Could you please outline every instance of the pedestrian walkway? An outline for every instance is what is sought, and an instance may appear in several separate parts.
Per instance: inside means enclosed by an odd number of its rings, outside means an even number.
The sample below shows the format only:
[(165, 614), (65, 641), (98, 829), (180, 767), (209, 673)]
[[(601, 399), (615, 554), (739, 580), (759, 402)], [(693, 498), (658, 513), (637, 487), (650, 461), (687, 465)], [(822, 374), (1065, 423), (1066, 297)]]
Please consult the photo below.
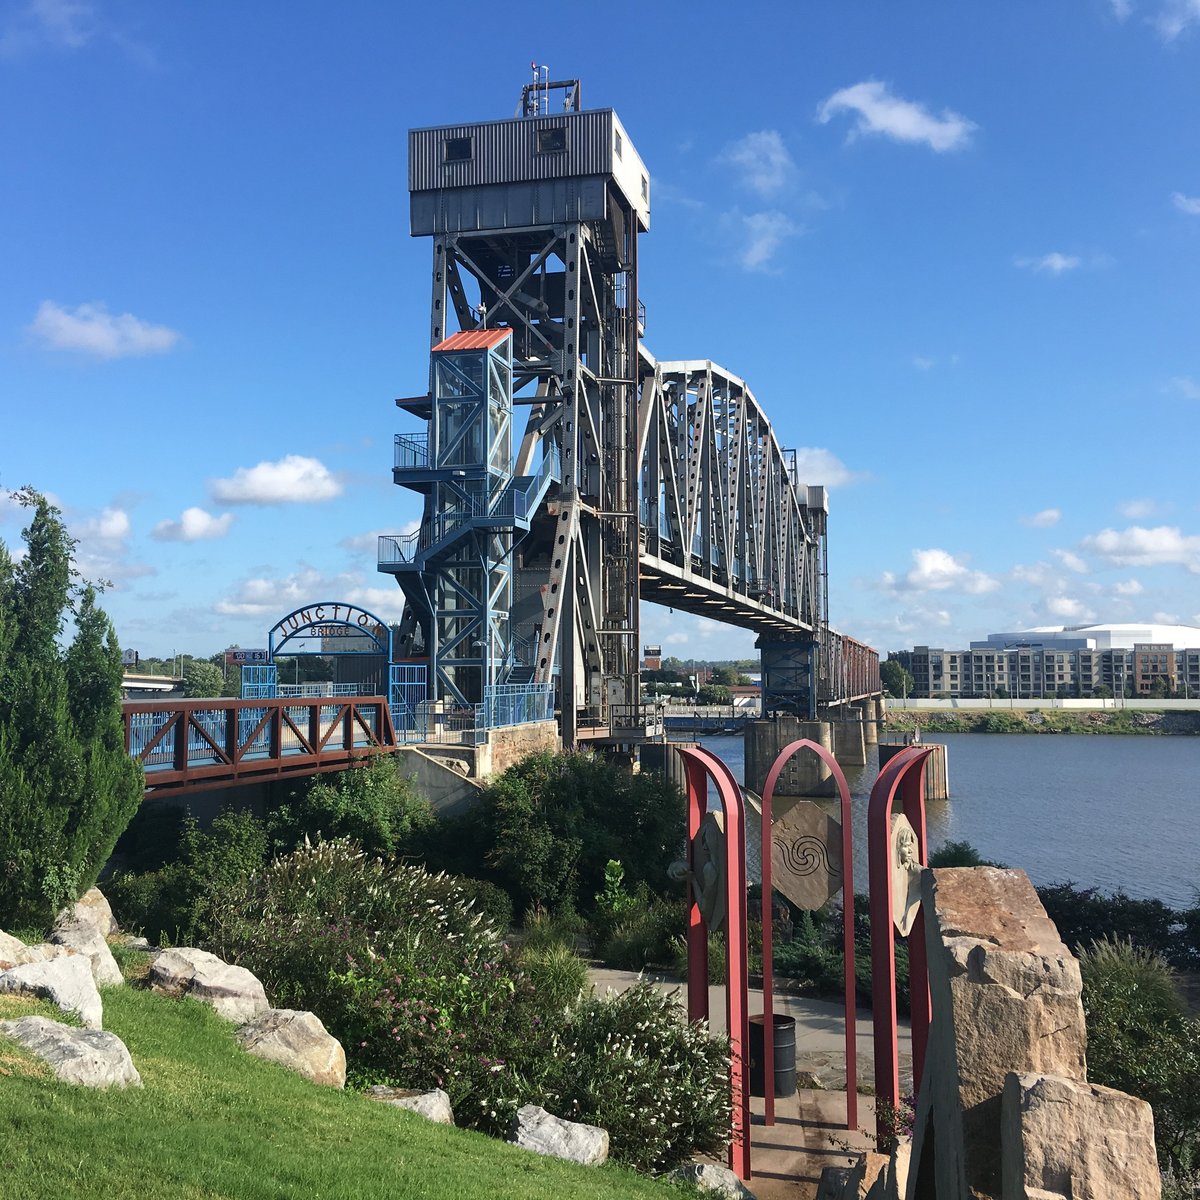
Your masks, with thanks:
[[(776, 1123), (769, 1128), (763, 1124), (764, 1100), (752, 1096), (752, 1178), (748, 1183), (758, 1200), (813, 1200), (822, 1168), (849, 1164), (860, 1151), (874, 1148), (874, 1140), (863, 1131), (874, 1129), (873, 1101), (869, 1095), (859, 1094), (858, 1130), (846, 1130), (845, 1061), (844, 1030), (841, 1005), (831, 1001), (775, 994), (774, 1011), (796, 1019), (797, 1074), (802, 1085), (809, 1071), (820, 1086), (799, 1089), (794, 1096), (776, 1099)], [(677, 993), (681, 1007), (686, 1003), (686, 987), (680, 980), (666, 975), (595, 968), (588, 973), (597, 992), (625, 990), (644, 977), (661, 990)], [(874, 1081), (871, 1012), (860, 1009), (856, 1016), (859, 1089)], [(902, 1022), (899, 1033), (901, 1090), (911, 1091), (911, 1037), (907, 1022)], [(709, 999), (712, 1029), (724, 1033), (725, 1019), (724, 987), (711, 987)], [(749, 990), (750, 1014), (762, 1013), (762, 989)]]

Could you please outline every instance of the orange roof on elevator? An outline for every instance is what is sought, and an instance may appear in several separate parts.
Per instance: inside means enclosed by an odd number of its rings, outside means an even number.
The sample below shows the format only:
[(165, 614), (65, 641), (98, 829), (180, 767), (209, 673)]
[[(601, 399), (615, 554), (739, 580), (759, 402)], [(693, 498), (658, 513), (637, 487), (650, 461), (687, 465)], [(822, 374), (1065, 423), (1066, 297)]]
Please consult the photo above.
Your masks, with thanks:
[(507, 337), (511, 336), (513, 330), (506, 328), (498, 329), (483, 329), (471, 331), (461, 331), (452, 335), (433, 347), (433, 353), (470, 350), (489, 349), (498, 345)]

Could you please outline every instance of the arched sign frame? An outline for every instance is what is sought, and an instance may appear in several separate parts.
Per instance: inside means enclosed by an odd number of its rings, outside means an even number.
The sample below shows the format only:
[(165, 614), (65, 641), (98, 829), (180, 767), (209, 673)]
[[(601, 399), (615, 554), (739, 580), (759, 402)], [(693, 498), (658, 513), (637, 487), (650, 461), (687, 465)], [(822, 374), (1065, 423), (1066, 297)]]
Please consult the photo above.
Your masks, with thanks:
[(374, 651), (321, 649), (320, 656), (351, 656), (366, 653), (378, 653), (384, 655), (387, 662), (391, 664), (393, 635), (391, 626), (375, 614), (360, 606), (342, 602), (324, 601), (299, 607), (279, 620), (268, 633), (268, 652), (272, 662), (288, 643), (303, 637), (326, 638), (347, 636), (326, 631), (348, 629), (355, 634), (369, 637), (375, 647)]

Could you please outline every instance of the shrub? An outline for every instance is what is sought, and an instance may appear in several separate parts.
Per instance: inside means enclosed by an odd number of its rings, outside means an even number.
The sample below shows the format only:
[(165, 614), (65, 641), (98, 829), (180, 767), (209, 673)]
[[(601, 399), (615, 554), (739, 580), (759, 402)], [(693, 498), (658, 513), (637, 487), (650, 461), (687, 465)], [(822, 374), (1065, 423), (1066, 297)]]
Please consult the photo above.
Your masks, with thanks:
[(508, 893), (516, 911), (559, 907), (567, 903), (580, 912), (591, 912), (596, 894), (605, 887), (605, 869), (611, 859), (622, 863), (625, 887), (635, 894), (641, 885), (657, 896), (671, 890), (666, 871), (684, 838), (684, 803), (678, 789), (654, 774), (630, 775), (589, 753), (540, 754), (527, 758), (489, 783), (468, 822), (451, 821), (423, 840), (427, 861), (434, 866), (478, 875), (477, 863), (486, 863), (486, 875)]
[(504, 891), (491, 882), (460, 875), (446, 877), (468, 903), (499, 933), (505, 933), (512, 925), (513, 916), (511, 902)]
[(588, 985), (588, 964), (563, 945), (557, 944), (544, 948), (523, 948), (519, 955), (519, 962), (542, 1006), (564, 1012), (578, 1002)]
[(522, 946), (531, 950), (545, 950), (561, 947), (573, 952), (587, 925), (570, 905), (564, 905), (554, 910), (532, 910), (526, 914), (522, 932)]
[(1176, 938), (1184, 918), (1159, 900), (1135, 899), (1121, 891), (1109, 896), (1093, 888), (1078, 888), (1071, 882), (1037, 888), (1038, 896), (1065, 943), (1072, 948), (1086, 947), (1105, 939), (1128, 940), (1133, 944), (1171, 961), (1185, 947), (1186, 939)]
[(1187, 1019), (1169, 967), (1160, 957), (1127, 941), (1102, 940), (1080, 953), (1084, 1008), (1087, 1021), (1089, 1077), (1096, 1082), (1139, 1096), (1150, 1104), (1154, 1112), (1157, 1146), (1161, 1163), (1186, 1173), (1200, 1166), (1200, 1092), (1195, 1085), (1200, 1076), (1200, 1022)]
[(154, 942), (181, 945), (202, 943), (210, 932), (212, 907), (217, 900), (240, 885), (244, 877), (260, 869), (267, 858), (267, 834), (262, 822), (247, 810), (224, 809), (206, 831), (189, 815), (183, 822), (179, 840), (179, 860), (152, 872), (139, 874), (117, 873), (106, 884), (105, 891), (118, 921), (124, 928), (139, 929)]
[(675, 955), (674, 944), (676, 939), (682, 937), (686, 919), (683, 901), (646, 897), (616, 925), (607, 941), (598, 947), (601, 958), (611, 966), (632, 970), (640, 970), (647, 966), (671, 963)]
[(1005, 865), (984, 859), (972, 844), (964, 840), (946, 841), (940, 848), (929, 856), (928, 863), (929, 868), (990, 866), (1003, 868)]
[(434, 822), (433, 812), (427, 800), (418, 795), (411, 781), (400, 775), (391, 757), (377, 754), (361, 765), (328, 775), (317, 775), (268, 815), (268, 830), (276, 850), (290, 851), (306, 840), (350, 838), (371, 854), (391, 856), (409, 852), (417, 837)]
[[(724, 935), (709, 933), (707, 938), (708, 958), (708, 981), (711, 986), (723, 985), (726, 979), (727, 969), (726, 943)], [(679, 935), (671, 939), (670, 948), (670, 959), (674, 972), (685, 978), (688, 970), (688, 953), (686, 935)]]
[(717, 1153), (729, 1142), (731, 1115), (728, 1041), (712, 1035), (702, 1023), (687, 1024), (675, 1000), (642, 983), (623, 994), (585, 1001), (569, 1018), (561, 1034), (562, 1049), (552, 1078), (546, 1107), (562, 1117), (598, 1125), (609, 1131), (611, 1157), (640, 1170), (663, 1171), (688, 1160), (696, 1152)]
[(302, 848), (269, 864), (221, 903), (211, 948), (257, 973), (275, 1005), (313, 1010), (345, 1047), (352, 1076), (360, 1082), (387, 1082), (406, 1087), (444, 1087), (461, 1123), (495, 1133), (505, 1132), (518, 1106), (543, 1096), (542, 1077), (551, 1065), (555, 1004), (545, 1002), (497, 935), (451, 879), (408, 864), (389, 865), (342, 841)]

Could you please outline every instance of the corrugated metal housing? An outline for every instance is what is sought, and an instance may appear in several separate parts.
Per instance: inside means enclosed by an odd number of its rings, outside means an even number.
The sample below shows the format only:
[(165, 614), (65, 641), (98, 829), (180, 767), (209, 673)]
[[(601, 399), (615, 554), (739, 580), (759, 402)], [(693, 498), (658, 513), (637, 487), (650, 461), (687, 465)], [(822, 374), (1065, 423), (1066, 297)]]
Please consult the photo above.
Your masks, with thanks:
[[(409, 130), (409, 188), (413, 198), (412, 231), (415, 236), (448, 229), (495, 228), (552, 220), (597, 219), (604, 216), (604, 182), (614, 184), (637, 214), (643, 230), (649, 227), (649, 175), (613, 110), (604, 109), (537, 117)], [(547, 143), (563, 145), (564, 149), (546, 150)], [(563, 130), (561, 141), (552, 133)]]

